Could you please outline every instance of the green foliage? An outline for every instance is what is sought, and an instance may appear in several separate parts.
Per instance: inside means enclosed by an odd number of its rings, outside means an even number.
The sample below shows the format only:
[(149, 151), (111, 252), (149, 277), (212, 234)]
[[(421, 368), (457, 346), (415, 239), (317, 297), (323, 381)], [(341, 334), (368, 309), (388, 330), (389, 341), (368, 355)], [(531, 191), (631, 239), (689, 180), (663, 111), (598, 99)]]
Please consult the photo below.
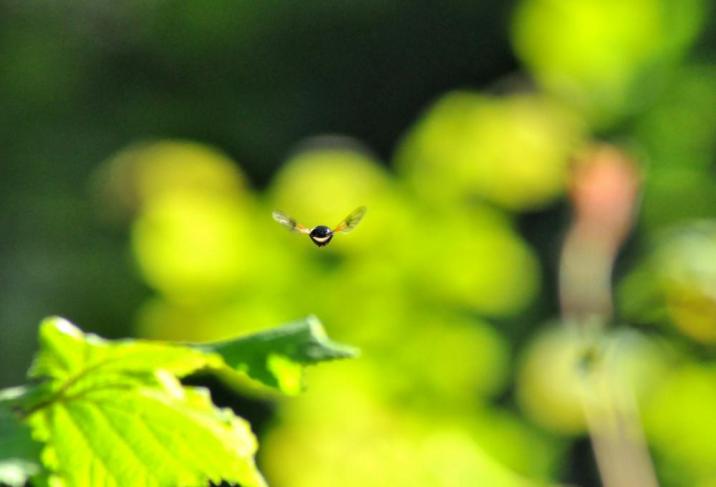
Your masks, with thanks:
[(21, 422), (11, 409), (9, 404), (12, 396), (18, 390), (9, 390), (8, 393), (0, 393), (0, 484), (7, 484), (11, 486), (22, 486), (30, 476), (34, 475), (40, 471), (39, 456), (41, 446), (32, 439), (30, 428)]
[[(6, 259), (0, 293), (0, 383), (15, 383), (34, 347), (36, 314), (57, 305), (102, 326), (96, 332), (116, 336), (134, 315), (137, 337), (192, 342), (223, 340), (314, 312), (332, 324), (331, 335), (365, 349), (364, 358), (313, 371), (309, 390), (270, 409), (271, 428), (261, 429), (261, 467), (273, 487), (407, 487), (518, 486), (564, 482), (588, 486), (597, 483), (591, 452), (584, 445), (583, 389), (587, 362), (615, 364), (613, 378), (631, 384), (661, 485), (716, 485), (713, 411), (716, 373), (716, 75), (713, 3), (706, 0), (544, 0), (429, 2), (222, 2), (218, 9), (199, 1), (130, 2), (63, 2), (44, 9), (22, 1), (0, 9), (3, 111), (13, 138), (3, 145), (0, 220), (9, 224), (0, 257)], [(69, 334), (47, 340), (32, 372), (44, 385), (4, 394), (0, 479), (16, 484), (43, 471), (31, 434), (44, 443), (47, 466), (85, 469), (90, 455), (50, 441), (83, 420), (102, 435), (100, 447), (130, 455), (110, 427), (120, 420), (117, 403), (138, 423), (121, 433), (142, 445), (142, 458), (165, 458), (143, 435), (173, 419), (194, 426), (191, 433), (161, 430), (160, 444), (212, 442), (219, 458), (227, 441), (242, 443), (246, 472), (198, 471), (192, 452), (171, 451), (179, 472), (158, 472), (188, 481), (210, 475), (252, 475), (252, 435), (239, 419), (215, 409), (201, 393), (176, 382), (193, 370), (215, 373), (229, 384), (255, 382), (289, 394), (301, 390), (303, 364), (341, 354), (306, 323), (281, 332), (207, 345), (172, 346), (148, 342), (116, 342), (100, 347), (94, 337)], [(642, 197), (634, 233), (609, 276), (620, 282), (616, 332), (599, 338), (599, 347), (552, 325), (560, 311), (560, 249), (575, 211), (570, 211), (574, 163), (604, 139), (625, 148), (640, 166)], [(362, 203), (370, 212), (358, 229), (321, 249), (270, 220), (272, 210), (284, 210), (306, 225), (332, 224)], [(616, 194), (603, 187), (602, 209), (615, 208)], [(585, 251), (578, 269), (587, 271), (599, 258)], [(96, 390), (104, 380), (120, 383), (122, 390)], [(158, 396), (168, 411), (149, 417)], [(188, 140), (146, 140), (164, 134), (180, 135)], [(635, 324), (649, 328), (638, 334), (622, 332)], [(199, 429), (186, 416), (208, 418)], [(68, 404), (66, 395), (89, 390)], [(126, 461), (126, 469), (146, 469)]]
[(330, 341), (323, 330), (318, 319), (310, 315), (307, 319), (273, 330), (252, 335), (242, 339), (219, 342), (197, 346), (198, 349), (218, 354), (231, 369), (244, 372), (254, 379), (264, 384), (277, 388), (285, 393), (294, 393), (299, 391), (301, 370), (302, 366), (335, 359), (353, 357), (357, 350)]
[[(182, 345), (135, 340), (108, 341), (82, 331), (62, 318), (48, 318), (40, 326), (40, 349), (29, 375), (38, 382), (28, 388), (5, 391), (0, 399), (0, 482), (21, 486), (31, 476), (50, 481), (51, 485), (82, 486), (105, 485), (194, 486), (223, 481), (248, 487), (260, 487), (266, 485), (254, 462), (257, 443), (248, 423), (229, 410), (215, 407), (206, 389), (181, 385), (180, 378), (199, 370), (248, 375), (266, 385), (293, 392), (297, 389), (286, 385), (300, 383), (301, 366), (331, 359), (350, 357), (355, 351), (329, 341), (316, 317), (311, 317), (286, 327), (260, 334), (214, 344)], [(43, 444), (40, 463), (40, 446), (35, 440)]]

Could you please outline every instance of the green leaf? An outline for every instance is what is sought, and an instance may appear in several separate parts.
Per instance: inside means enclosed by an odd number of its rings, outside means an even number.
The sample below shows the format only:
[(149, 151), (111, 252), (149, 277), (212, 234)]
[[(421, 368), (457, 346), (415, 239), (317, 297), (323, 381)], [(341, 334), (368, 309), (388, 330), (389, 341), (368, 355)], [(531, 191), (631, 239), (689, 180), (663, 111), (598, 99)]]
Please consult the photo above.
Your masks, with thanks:
[(40, 349), (29, 375), (39, 381), (37, 385), (8, 394), (4, 403), (0, 396), (0, 406), (20, 410), (32, 429), (33, 437), (45, 444), (42, 457), (48, 484), (55, 486), (196, 486), (222, 482), (237, 483), (245, 487), (261, 487), (266, 485), (255, 465), (256, 441), (247, 423), (229, 410), (216, 408), (205, 389), (183, 386), (178, 379), (200, 369), (222, 374), (243, 374), (288, 393), (300, 390), (302, 366), (321, 361), (354, 356), (356, 350), (330, 342), (316, 318), (310, 318), (272, 331), (219, 343), (196, 345), (183, 345), (135, 340), (109, 341), (84, 332), (62, 318), (47, 318), (40, 326)]
[(65, 320), (52, 318), (42, 322), (40, 333), (41, 349), (32, 370), (32, 377), (45, 379), (48, 385), (45, 397), (34, 401), (26, 412), (35, 437), (44, 442), (43, 462), (52, 474), (51, 484), (70, 486), (196, 486), (224, 481), (249, 487), (266, 485), (254, 464), (256, 441), (247, 423), (228, 410), (215, 408), (204, 389), (185, 387), (176, 378), (203, 367), (217, 368), (224, 365), (219, 355), (182, 346), (128, 340), (112, 342), (84, 333)]
[(301, 390), (301, 374), (303, 366), (314, 364), (323, 361), (354, 357), (359, 352), (354, 348), (332, 342), (327, 336), (319, 320), (312, 315), (305, 319), (268, 331), (227, 341), (196, 345), (195, 349), (217, 354), (222, 357), (224, 362), (234, 371), (244, 372), (250, 377), (266, 385), (277, 388), (286, 394), (294, 394)]
[(92, 334), (85, 334), (78, 328), (62, 318), (53, 317), (43, 320), (40, 326), (40, 352), (30, 371), (30, 377), (36, 378), (40, 377), (56, 379), (55, 384), (63, 384), (67, 381), (74, 385), (79, 381), (95, 378), (94, 372), (101, 372), (103, 380), (112, 374), (120, 376), (150, 374), (159, 369), (168, 371), (180, 377), (204, 367), (221, 367), (221, 357), (178, 345), (137, 340), (125, 340), (109, 341)]
[(60, 401), (32, 416), (32, 425), (47, 445), (43, 458), (48, 467), (68, 486), (124, 486), (131, 485), (154, 486), (197, 486), (224, 481), (239, 483), (247, 487), (265, 485), (253, 461), (256, 443), (247, 423), (229, 411), (215, 409), (205, 390), (186, 388), (169, 380), (166, 384), (114, 390), (109, 388), (86, 391), (81, 398)]
[(17, 414), (11, 410), (6, 397), (11, 390), (0, 391), (0, 484), (6, 484), (12, 486), (23, 486), (29, 478), (41, 472), (40, 457), (41, 445), (32, 439), (30, 428), (21, 422)]

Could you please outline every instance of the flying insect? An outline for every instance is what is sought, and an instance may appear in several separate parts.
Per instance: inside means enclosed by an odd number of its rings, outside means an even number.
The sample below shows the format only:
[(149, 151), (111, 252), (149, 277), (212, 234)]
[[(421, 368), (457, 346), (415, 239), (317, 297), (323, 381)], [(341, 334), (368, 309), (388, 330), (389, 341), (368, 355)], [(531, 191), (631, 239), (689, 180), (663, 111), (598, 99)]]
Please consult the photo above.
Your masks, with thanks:
[(326, 246), (332, 239), (335, 234), (349, 232), (356, 227), (366, 213), (366, 207), (362, 206), (352, 212), (336, 226), (332, 229), (324, 225), (319, 225), (312, 228), (307, 227), (299, 223), (293, 218), (279, 211), (274, 211), (272, 214), (273, 219), (290, 230), (308, 235), (311, 240), (319, 247)]

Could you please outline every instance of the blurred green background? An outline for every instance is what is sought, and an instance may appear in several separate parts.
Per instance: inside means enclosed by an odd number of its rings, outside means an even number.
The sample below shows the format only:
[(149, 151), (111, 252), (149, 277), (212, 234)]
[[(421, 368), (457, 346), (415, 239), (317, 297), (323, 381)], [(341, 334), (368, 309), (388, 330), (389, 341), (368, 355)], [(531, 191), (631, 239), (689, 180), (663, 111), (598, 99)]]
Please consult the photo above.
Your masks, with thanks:
[[(289, 399), (253, 394), (231, 404), (251, 420), (261, 439), (260, 466), (275, 487), (600, 485), (578, 399), (577, 341), (559, 322), (557, 273), (562, 242), (570, 222), (570, 160), (595, 141), (608, 141), (628, 152), (640, 165), (642, 192), (635, 228), (614, 269), (617, 330), (628, 337), (623, 375), (631, 377), (658, 477), (667, 486), (716, 486), (716, 197), (716, 13), (709, 0), (329, 1), (40, 1), (0, 0), (0, 386), (21, 383), (34, 350), (37, 322), (56, 313), (107, 337), (130, 336), (185, 340), (215, 339), (270, 327), (315, 312), (332, 337), (362, 348), (362, 358), (310, 370), (305, 394)], [(368, 206), (366, 218), (354, 232), (321, 249), (271, 221), (272, 209), (285, 211), (308, 225), (336, 223), (358, 205)], [(231, 401), (217, 385), (215, 395)]]

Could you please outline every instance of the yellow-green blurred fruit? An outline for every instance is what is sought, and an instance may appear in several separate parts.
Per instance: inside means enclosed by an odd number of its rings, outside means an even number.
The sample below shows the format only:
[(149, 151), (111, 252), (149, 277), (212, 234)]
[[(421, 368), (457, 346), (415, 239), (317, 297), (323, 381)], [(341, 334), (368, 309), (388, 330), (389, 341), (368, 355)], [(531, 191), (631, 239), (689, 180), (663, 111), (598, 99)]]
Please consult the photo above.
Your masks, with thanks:
[(704, 1), (698, 0), (522, 0), (516, 9), (512, 31), (513, 44), (517, 54), (541, 83), (562, 96), (571, 98), (586, 108), (598, 119), (607, 119), (624, 111), (629, 102), (628, 97), (631, 84), (655, 65), (678, 58), (699, 32), (704, 14)]
[(570, 435), (579, 434), (586, 428), (582, 402), (587, 399), (597, 409), (609, 409), (625, 395), (641, 397), (646, 393), (663, 369), (663, 362), (660, 351), (655, 345), (636, 333), (625, 331), (615, 333), (598, 341), (582, 336), (570, 327), (562, 326), (541, 332), (525, 352), (517, 378), (517, 395), (520, 406), (527, 415), (538, 424), (554, 432)]
[(193, 142), (173, 140), (164, 140), (156, 142), (136, 144), (121, 151), (105, 163), (97, 175), (96, 181), (103, 196), (103, 204), (114, 217), (129, 213), (134, 213), (155, 199), (160, 199), (169, 194), (220, 195), (240, 199), (245, 193), (245, 178), (236, 164), (224, 154), (208, 146)]
[(405, 247), (404, 251), (412, 266), (416, 278), (415, 282), (424, 294), (443, 303), (469, 308), (491, 315), (508, 315), (518, 312), (531, 302), (539, 286), (539, 272), (538, 261), (529, 247), (500, 214), (486, 208), (474, 208), (469, 211), (453, 211), (442, 213), (425, 213), (426, 227), (417, 227), (412, 244)]
[(645, 406), (645, 424), (648, 437), (660, 460), (659, 465), (666, 485), (711, 485), (716, 479), (716, 442), (716, 423), (713, 418), (716, 407), (716, 368), (713, 363), (702, 365), (689, 365), (673, 371), (667, 375), (663, 383)]
[(301, 395), (284, 405), (279, 412), (280, 423), (262, 439), (261, 462), (271, 484), (277, 487), (331, 487), (337, 484), (347, 487), (387, 483), (387, 485), (407, 485), (419, 481), (419, 477), (410, 466), (412, 462), (411, 453), (403, 436), (407, 435), (399, 418), (380, 404), (374, 373), (366, 364), (357, 361), (352, 363), (337, 363), (335, 367), (310, 370), (308, 380), (308, 389)]
[(580, 145), (583, 129), (580, 119), (548, 98), (535, 95), (515, 95), (501, 98), (484, 96), (467, 92), (455, 92), (445, 96), (432, 107), (404, 141), (397, 156), (399, 166), (419, 193), (435, 201), (464, 201), (467, 196), (476, 196), (513, 210), (524, 210), (543, 207), (562, 193), (565, 187), (568, 165), (572, 153)]
[(491, 327), (485, 323), (447, 315), (421, 316), (417, 313), (408, 323), (409, 327), (400, 340), (400, 348), (390, 347), (380, 359), (386, 363), (386, 370), (391, 370), (392, 377), (386, 377), (396, 389), (399, 396), (411, 395), (413, 403), (433, 411), (440, 406), (455, 410), (472, 410), (476, 403), (499, 392), (504, 385), (507, 377), (509, 354), (505, 340)]
[(148, 283), (172, 299), (183, 301), (214, 299), (222, 296), (246, 280), (259, 263), (259, 248), (248, 208), (228, 197), (187, 193), (170, 193), (161, 198), (153, 198), (132, 226), (132, 243), (135, 256)]
[[(396, 232), (394, 224), (400, 225), (401, 215), (405, 210), (400, 202), (388, 173), (374, 160), (362, 153), (347, 147), (325, 148), (318, 147), (304, 150), (291, 158), (277, 174), (271, 186), (271, 200), (275, 207), (307, 226), (325, 225), (333, 228), (358, 206), (367, 206), (367, 212), (362, 222), (349, 234), (340, 234), (321, 252), (365, 251), (384, 241), (389, 242)], [(304, 235), (305, 245), (308, 249), (313, 246)]]
[(716, 343), (716, 222), (712, 220), (698, 220), (675, 226), (658, 234), (654, 251), (646, 258), (622, 282), (620, 288), (620, 306), (632, 322), (661, 323), (675, 326), (685, 335), (697, 341), (708, 344)]
[(256, 332), (279, 326), (306, 317), (311, 313), (296, 314), (283, 303), (279, 294), (263, 289), (250, 288), (248, 291), (235, 296), (233, 301), (215, 309), (207, 315), (207, 329), (206, 334), (211, 333), (210, 340), (227, 339), (239, 335)]
[(576, 434), (584, 431), (585, 425), (581, 402), (582, 380), (578, 366), (583, 353), (583, 348), (575, 336), (568, 329), (554, 328), (539, 335), (526, 352), (519, 370), (517, 380), (517, 395), (519, 403), (525, 413), (538, 424), (557, 433)]
[(471, 412), (474, 433), (487, 453), (498, 461), (516, 472), (532, 479), (546, 481), (553, 477), (555, 472), (559, 465), (563, 451), (562, 442), (553, 436), (528, 423), (522, 417), (503, 408)]
[(442, 425), (438, 423), (437, 427), (420, 440), (419, 446), (422, 454), (418, 459), (426, 473), (421, 483), (415, 485), (446, 487), (454, 487), (472, 485), (488, 485), (498, 487), (535, 487), (543, 483), (522, 476), (507, 468), (492, 457), (483, 448), (483, 441), (478, 441), (459, 424), (451, 425)]
[(281, 301), (259, 292), (243, 293), (233, 297), (233, 301), (222, 303), (179, 304), (159, 298), (150, 299), (139, 308), (136, 320), (138, 334), (143, 337), (162, 340), (199, 342), (225, 339), (274, 327), (287, 323), (301, 317), (291, 313), (282, 305)]
[[(366, 254), (365, 258), (347, 259), (335, 268), (327, 270), (321, 269), (306, 282), (303, 277), (295, 282), (296, 293), (302, 301), (311, 302), (317, 307), (315, 311), (330, 328), (330, 335), (341, 341), (372, 349), (384, 347), (390, 348), (413, 328), (412, 318), (415, 305), (414, 299), (407, 284), (409, 280), (404, 268), (393, 259), (388, 258), (377, 252)], [(312, 295), (317, 295), (317, 299), (311, 299)]]
[(459, 487), (481, 485), (512, 487), (531, 485), (490, 458), (463, 425), (444, 417), (415, 415), (406, 409), (398, 410), (382, 402), (377, 386), (384, 371), (360, 361), (356, 361), (311, 371), (308, 391), (283, 405), (280, 412), (281, 421), (262, 441), (261, 462), (272, 486), (280, 487), (358, 487), (384, 485), (394, 487)]
[(671, 232), (661, 243), (653, 259), (652, 270), (657, 277), (661, 292), (671, 319), (682, 332), (695, 339), (707, 343), (716, 343), (716, 222), (709, 220), (674, 228)]
[(176, 305), (161, 298), (154, 297), (144, 302), (137, 311), (135, 319), (135, 326), (137, 335), (144, 338), (163, 340), (199, 342), (205, 340), (203, 323), (205, 316), (205, 309), (201, 307), (185, 306)]

